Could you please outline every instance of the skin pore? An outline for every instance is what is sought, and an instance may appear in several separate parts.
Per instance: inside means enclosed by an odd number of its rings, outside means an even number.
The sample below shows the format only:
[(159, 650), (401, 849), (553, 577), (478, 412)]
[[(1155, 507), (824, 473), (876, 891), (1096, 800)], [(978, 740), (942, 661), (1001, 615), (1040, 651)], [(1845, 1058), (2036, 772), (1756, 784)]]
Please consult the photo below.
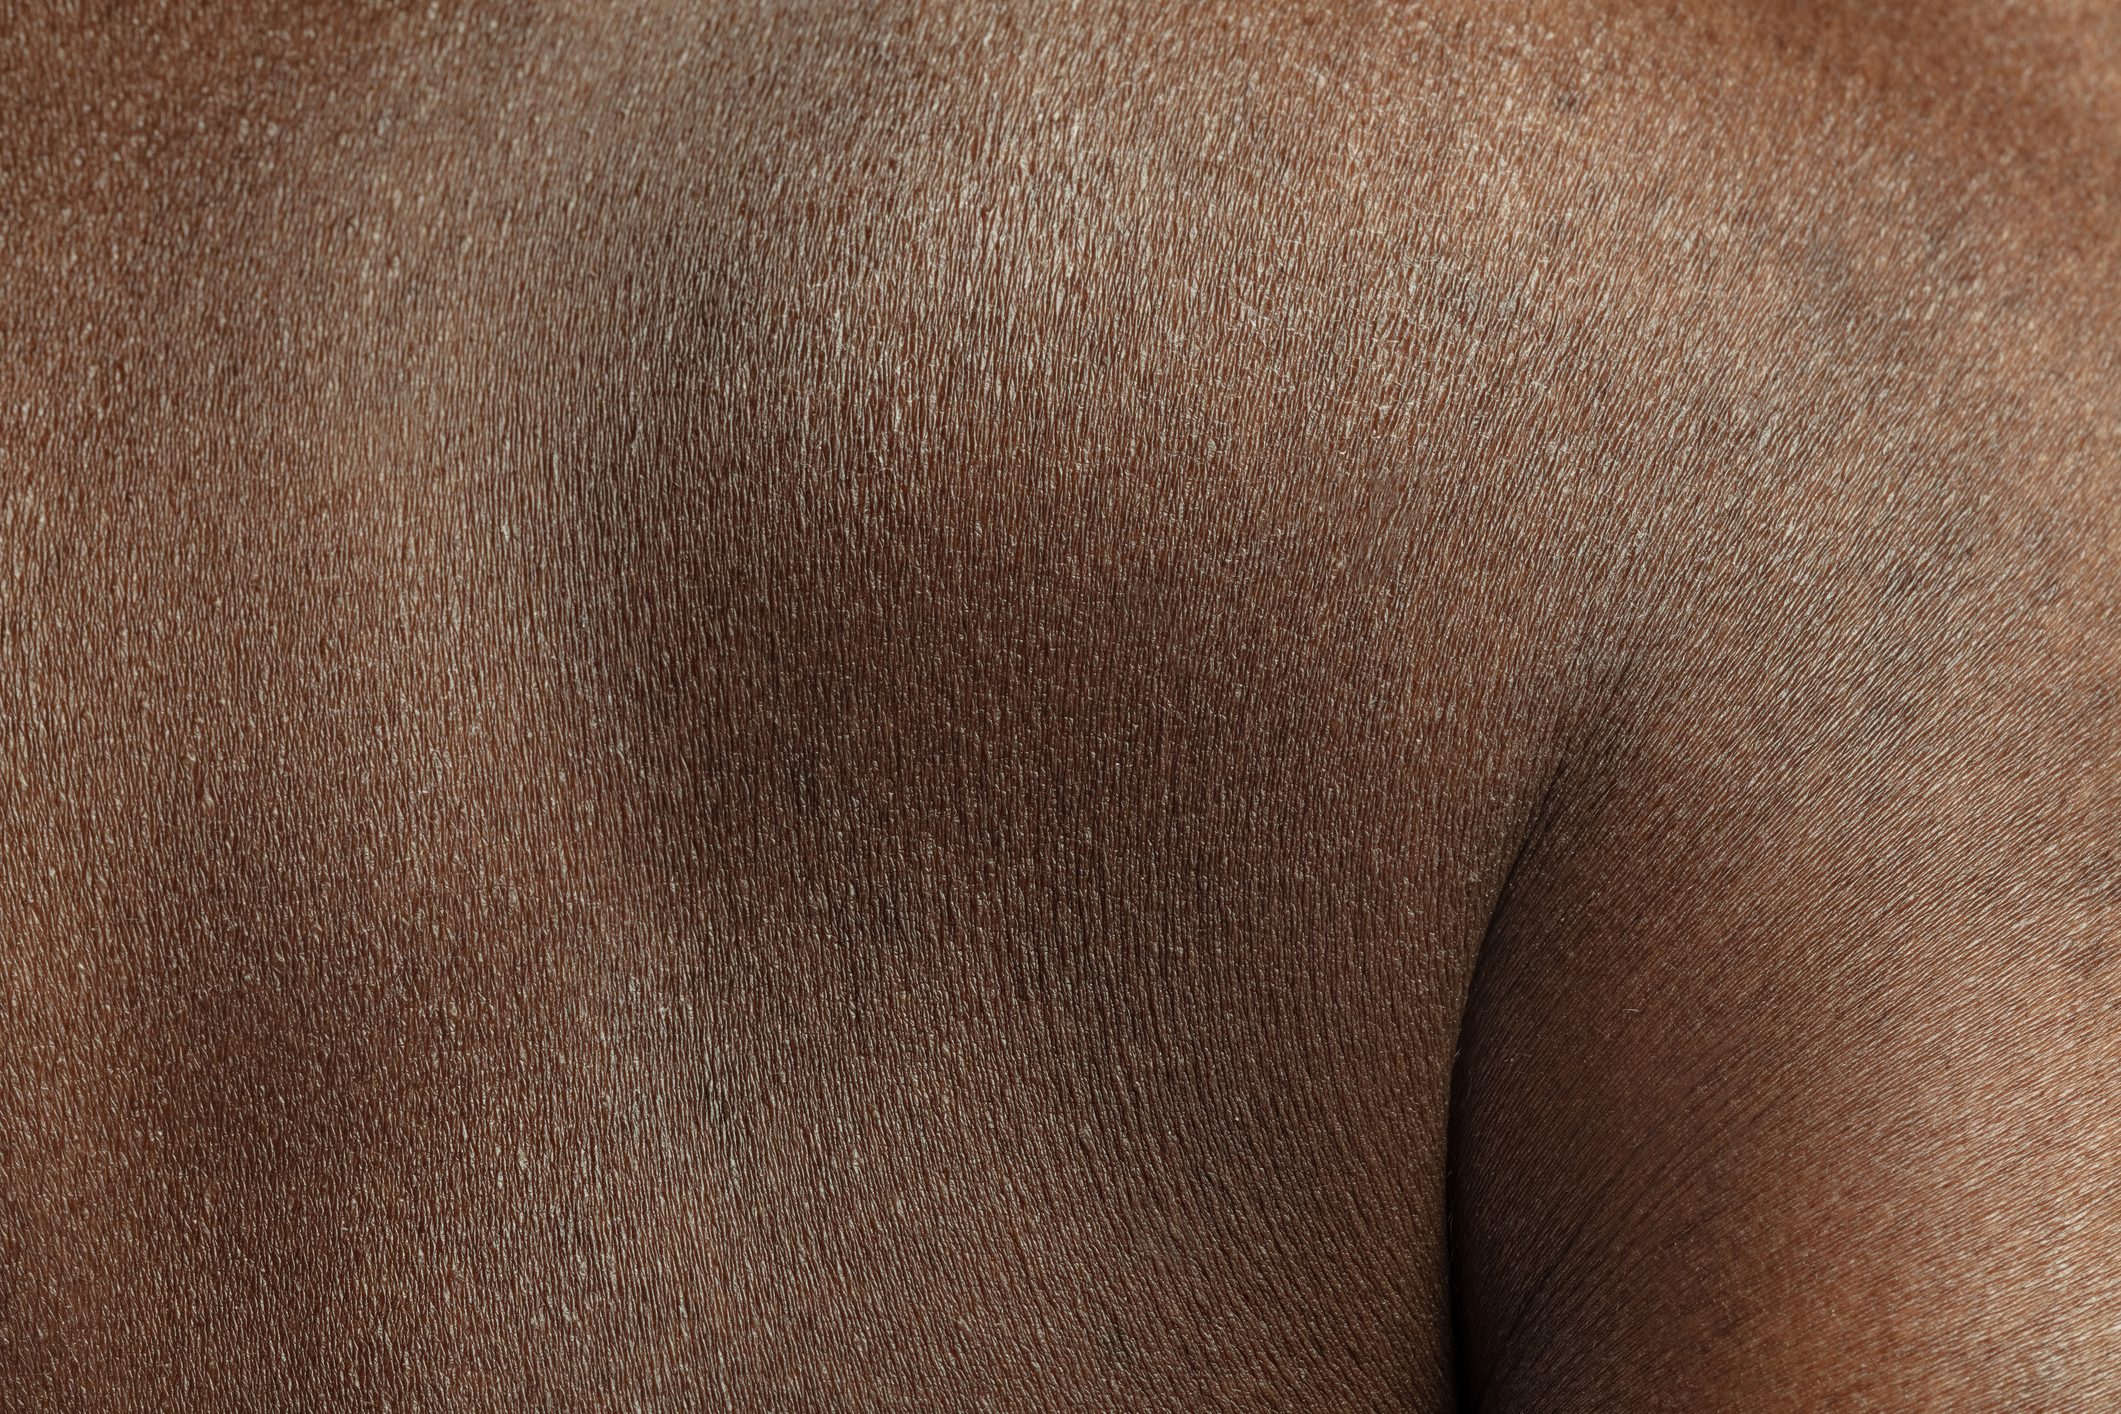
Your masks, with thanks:
[(0, 1035), (0, 1406), (30, 1410), (2105, 1409), (2121, 1400), (2121, 688), (2121, 22), (2097, 5), (305, 5), (20, 6), (0, 32)]

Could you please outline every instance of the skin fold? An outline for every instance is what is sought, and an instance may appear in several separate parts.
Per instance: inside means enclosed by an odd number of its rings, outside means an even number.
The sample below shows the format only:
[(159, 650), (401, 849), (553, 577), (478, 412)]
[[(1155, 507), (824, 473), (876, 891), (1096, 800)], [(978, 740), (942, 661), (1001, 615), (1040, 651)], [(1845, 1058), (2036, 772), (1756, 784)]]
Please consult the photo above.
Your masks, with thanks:
[(1856, 4), (241, 4), (19, 4), (0, 17), (0, 1207), (0, 1407), (9, 1410), (2110, 1410), (2121, 1403), (2121, 15), (2096, 3)]

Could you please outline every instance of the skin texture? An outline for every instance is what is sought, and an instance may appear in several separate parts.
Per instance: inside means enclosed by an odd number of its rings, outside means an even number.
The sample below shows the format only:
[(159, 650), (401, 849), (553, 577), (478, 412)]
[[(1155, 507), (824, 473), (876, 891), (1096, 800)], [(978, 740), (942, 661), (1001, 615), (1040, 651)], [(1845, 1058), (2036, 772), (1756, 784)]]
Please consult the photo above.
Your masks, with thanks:
[(2111, 6), (1931, 5), (15, 5), (0, 24), (0, 976), (0, 1406), (10, 1410), (2113, 1409), (2121, 1386), (2121, 23)]

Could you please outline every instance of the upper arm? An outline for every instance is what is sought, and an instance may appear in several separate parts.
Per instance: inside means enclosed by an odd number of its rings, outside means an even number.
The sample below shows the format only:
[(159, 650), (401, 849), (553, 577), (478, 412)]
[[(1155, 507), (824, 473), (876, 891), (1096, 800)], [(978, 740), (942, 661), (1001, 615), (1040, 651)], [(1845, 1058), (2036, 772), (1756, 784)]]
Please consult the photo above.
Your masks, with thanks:
[[(1678, 390), (1694, 389), (1693, 439), (1664, 442), (1661, 533), (1622, 574), (1598, 643), (1611, 687), (1556, 744), (1553, 770), (1475, 967), (1453, 1091), (1451, 1203), (1460, 1388), (1483, 1408), (2109, 1408), (2121, 1393), (2121, 802), (2121, 364), (2116, 355), (2112, 33), (2103, 21), (1980, 28), (1943, 7), (1919, 13), (1745, 12), (1769, 62), (1721, 115), (1784, 113), (1773, 149), (1702, 165), (1674, 196), (1692, 264), (1650, 252), (1707, 339), (1638, 345), (1637, 435)], [(1711, 119), (1680, 152), (1753, 141)], [(1655, 295), (1611, 303), (1604, 314), (1639, 323)]]
[(2022, 426), (2003, 457), (1971, 466), (1935, 456), (1900, 467), (1860, 441), (1846, 466), (1864, 501), (1814, 488), (1784, 522), (1722, 540), (1738, 570), (1691, 569), (1694, 594), (1645, 613), (1631, 672), (1561, 762), (1477, 967), (1459, 1062), (1453, 1123), (1454, 1258), (1463, 1385), (1490, 1408), (2108, 1408), (2121, 1393), (2121, 766), (2121, 464), (2090, 403), (2077, 418)]

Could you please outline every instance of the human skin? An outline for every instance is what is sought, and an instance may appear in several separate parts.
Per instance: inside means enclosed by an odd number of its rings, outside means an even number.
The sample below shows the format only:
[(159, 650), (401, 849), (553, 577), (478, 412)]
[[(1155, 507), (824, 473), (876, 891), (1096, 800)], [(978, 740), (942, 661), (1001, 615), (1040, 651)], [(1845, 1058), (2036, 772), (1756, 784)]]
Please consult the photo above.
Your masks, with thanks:
[(2105, 1410), (2121, 1397), (2121, 11), (2052, 5), (317, 5), (13, 6), (0, 24), (0, 1057), (0, 1408), (11, 1410)]

